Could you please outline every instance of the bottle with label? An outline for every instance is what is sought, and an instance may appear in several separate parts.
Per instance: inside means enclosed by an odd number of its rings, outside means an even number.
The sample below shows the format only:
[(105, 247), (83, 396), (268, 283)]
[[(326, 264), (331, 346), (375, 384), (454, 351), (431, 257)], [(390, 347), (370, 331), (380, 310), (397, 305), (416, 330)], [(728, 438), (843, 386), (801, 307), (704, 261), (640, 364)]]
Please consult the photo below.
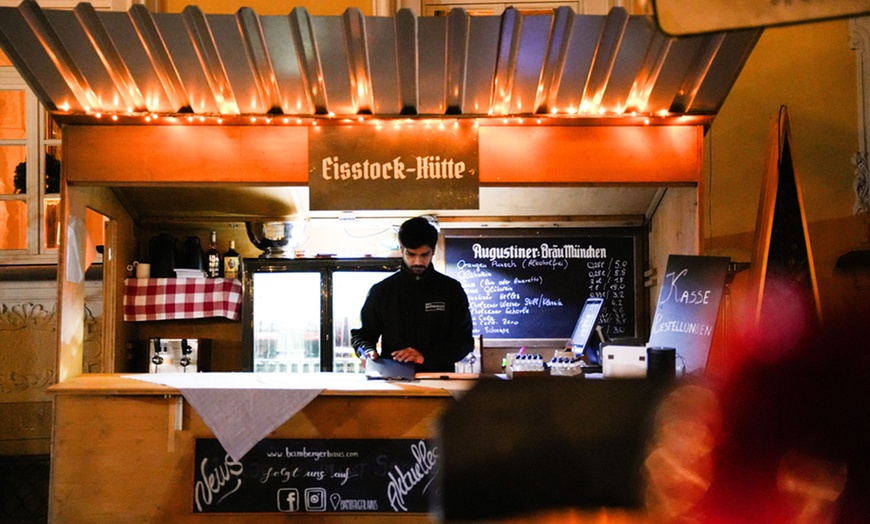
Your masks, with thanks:
[(220, 276), (221, 262), (221, 258), (216, 246), (216, 232), (211, 230), (209, 244), (209, 248), (206, 254), (206, 273), (208, 278), (216, 278)]
[(228, 278), (235, 279), (239, 278), (240, 265), (241, 261), (239, 253), (234, 250), (235, 244), (233, 240), (229, 240), (229, 248), (223, 256), (223, 277)]

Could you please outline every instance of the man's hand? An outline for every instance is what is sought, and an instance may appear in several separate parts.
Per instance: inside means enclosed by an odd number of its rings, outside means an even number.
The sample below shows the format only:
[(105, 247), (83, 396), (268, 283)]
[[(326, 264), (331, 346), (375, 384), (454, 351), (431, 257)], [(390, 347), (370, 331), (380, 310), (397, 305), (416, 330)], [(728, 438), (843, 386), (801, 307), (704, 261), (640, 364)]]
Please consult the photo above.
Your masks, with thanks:
[(363, 368), (365, 367), (366, 361), (370, 359), (375, 361), (379, 356), (376, 350), (372, 348), (370, 348), (361, 353), (359, 357)]
[(413, 362), (417, 364), (421, 364), (424, 362), (424, 358), (422, 354), (417, 350), (411, 347), (408, 347), (401, 350), (394, 351), (391, 355), (394, 360), (401, 362)]

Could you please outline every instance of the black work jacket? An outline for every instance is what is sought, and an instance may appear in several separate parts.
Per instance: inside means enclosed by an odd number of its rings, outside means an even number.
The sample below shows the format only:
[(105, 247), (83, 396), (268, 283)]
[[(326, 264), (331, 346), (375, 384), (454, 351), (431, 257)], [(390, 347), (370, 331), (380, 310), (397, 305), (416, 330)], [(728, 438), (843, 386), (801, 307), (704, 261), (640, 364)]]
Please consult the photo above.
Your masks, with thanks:
[(376, 347), (377, 341), (381, 338), (381, 356), (388, 358), (393, 351), (411, 347), (419, 351), (424, 357), (424, 364), (416, 366), (418, 372), (454, 372), (454, 363), (460, 360), (473, 349), (472, 324), (467, 296), (458, 281), (435, 270), (431, 264), (419, 278), (403, 264), (401, 270), (371, 287), (361, 311), (361, 328), (351, 330), (353, 348), (359, 353), (367, 349)]

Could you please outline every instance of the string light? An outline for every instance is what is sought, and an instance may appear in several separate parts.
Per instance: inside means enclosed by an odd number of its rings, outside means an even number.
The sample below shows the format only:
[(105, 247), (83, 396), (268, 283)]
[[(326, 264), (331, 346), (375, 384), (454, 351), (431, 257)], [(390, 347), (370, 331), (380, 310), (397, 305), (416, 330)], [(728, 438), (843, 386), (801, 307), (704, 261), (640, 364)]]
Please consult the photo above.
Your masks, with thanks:
[[(373, 125), (379, 130), (389, 125), (396, 131), (406, 126), (410, 128), (430, 128), (436, 125), (441, 131), (452, 125), (454, 129), (464, 124), (474, 126), (499, 124), (506, 126), (542, 125), (548, 122), (558, 125), (570, 125), (592, 120), (599, 122), (622, 120), (627, 125), (657, 125), (661, 122), (672, 125), (694, 125), (705, 120), (692, 115), (671, 113), (667, 110), (641, 111), (634, 106), (610, 110), (597, 105), (592, 111), (582, 112), (579, 107), (569, 107), (561, 112), (556, 108), (548, 108), (545, 113), (540, 113), (529, 118), (518, 115), (459, 117), (423, 117), (377, 118), (370, 115), (349, 115), (337, 117), (331, 112), (326, 115), (296, 116), (292, 117), (288, 115), (277, 117), (267, 114), (256, 115), (186, 114), (163, 114), (162, 119), (164, 124), (177, 124), (185, 122), (195, 125), (211, 125), (229, 123), (247, 123), (255, 125), (266, 125), (276, 123), (316, 126), (335, 123), (352, 126), (357, 125)], [(87, 111), (79, 114), (95, 119), (107, 118), (114, 122), (125, 123), (139, 118), (139, 122), (152, 124), (161, 119), (161, 115), (149, 111), (132, 112), (122, 110), (105, 113), (101, 111)]]

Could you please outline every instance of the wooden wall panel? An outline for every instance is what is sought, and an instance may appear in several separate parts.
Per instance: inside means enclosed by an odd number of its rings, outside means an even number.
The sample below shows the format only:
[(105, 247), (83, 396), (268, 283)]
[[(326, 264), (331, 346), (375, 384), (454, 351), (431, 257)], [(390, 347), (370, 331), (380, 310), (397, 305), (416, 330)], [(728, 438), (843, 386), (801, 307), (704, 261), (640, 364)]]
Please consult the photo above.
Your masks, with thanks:
[(700, 126), (644, 127), (567, 127), (543, 126), (511, 127), (481, 126), (479, 138), (480, 146), (480, 184), (561, 184), (574, 183), (601, 184), (619, 183), (638, 184), (648, 183), (665, 184), (698, 183), (702, 174), (703, 130)]
[[(50, 498), (50, 521), (102, 523), (131, 522), (214, 523), (240, 523), (275, 524), (288, 522), (288, 515), (280, 513), (256, 514), (194, 514), (192, 510), (195, 438), (212, 438), (213, 434), (185, 401), (182, 430), (175, 430), (176, 396), (124, 394), (61, 394), (56, 395), (56, 417)], [(412, 392), (404, 396), (326, 395), (318, 397), (270, 435), (276, 438), (433, 438), (434, 424), (442, 412), (455, 401), (449, 396), (425, 397)], [(289, 519), (298, 524), (333, 522), (413, 524), (432, 522), (428, 514), (362, 514), (342, 516), (299, 513)]]
[[(65, 132), (65, 159), (70, 183), (100, 183), (114, 185), (152, 183), (191, 183), (308, 184), (308, 127), (272, 127), (156, 125), (152, 126), (69, 126)], [(479, 126), (480, 184), (650, 183), (663, 184), (697, 183), (701, 177), (703, 128), (699, 126), (592, 127), (576, 126)]]
[(67, 178), (70, 183), (100, 183), (114, 185), (129, 183), (219, 183), (236, 182), (254, 184), (306, 184), (308, 170), (307, 127), (275, 126), (196, 126), (179, 124), (146, 126), (67, 126), (64, 131), (64, 150)]

